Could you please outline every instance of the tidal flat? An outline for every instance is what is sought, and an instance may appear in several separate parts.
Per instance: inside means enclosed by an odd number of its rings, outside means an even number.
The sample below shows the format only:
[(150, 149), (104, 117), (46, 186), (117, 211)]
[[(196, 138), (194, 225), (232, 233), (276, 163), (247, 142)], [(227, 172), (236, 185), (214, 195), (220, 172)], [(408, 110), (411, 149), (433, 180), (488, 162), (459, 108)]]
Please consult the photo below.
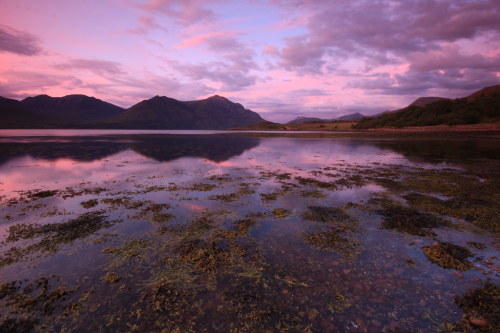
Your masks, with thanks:
[(500, 321), (500, 140), (498, 136), (414, 137), (381, 137), (318, 134), (295, 134), (183, 132), (147, 133), (66, 130), (59, 133), (20, 131), (0, 132), (0, 332), (63, 331), (110, 332), (497, 332)]

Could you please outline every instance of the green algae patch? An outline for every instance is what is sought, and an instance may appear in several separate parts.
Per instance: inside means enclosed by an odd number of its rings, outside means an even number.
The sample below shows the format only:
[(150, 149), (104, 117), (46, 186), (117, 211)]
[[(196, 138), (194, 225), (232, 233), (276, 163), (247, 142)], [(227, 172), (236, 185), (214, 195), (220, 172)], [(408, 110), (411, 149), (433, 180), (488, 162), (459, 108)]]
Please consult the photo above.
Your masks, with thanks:
[(289, 210), (281, 208), (277, 208), (272, 210), (273, 217), (276, 219), (279, 219), (287, 217), (290, 215), (291, 215), (292, 212)]
[(433, 245), (427, 246), (422, 248), (425, 254), (430, 261), (444, 268), (460, 270), (461, 271), (465, 271), (473, 268), (473, 264), (466, 259), (475, 255), (466, 248), (449, 243), (445, 242), (440, 242)]
[(500, 322), (500, 286), (487, 282), (481, 287), (471, 291), (462, 296), (457, 296), (455, 299), (455, 303), (465, 312), (464, 317), (467, 321), (466, 327), (464, 327), (464, 331), (469, 331), (465, 328), (476, 328), (480, 331), (489, 333), (498, 332), (498, 325)]
[(89, 200), (80, 202), (80, 205), (84, 208), (89, 209), (94, 207), (98, 205), (99, 201), (96, 199), (91, 199)]

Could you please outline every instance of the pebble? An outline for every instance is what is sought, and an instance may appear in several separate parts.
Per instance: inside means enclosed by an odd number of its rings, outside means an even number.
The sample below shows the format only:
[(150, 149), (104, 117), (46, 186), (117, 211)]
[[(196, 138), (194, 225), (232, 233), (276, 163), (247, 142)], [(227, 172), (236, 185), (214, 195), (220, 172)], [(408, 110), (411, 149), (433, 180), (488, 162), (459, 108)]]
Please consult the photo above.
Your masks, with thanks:
[(453, 274), (460, 278), (463, 278), (465, 276), (462, 274), (457, 272), (453, 272)]
[(488, 323), (485, 319), (479, 318), (470, 317), (469, 319), (468, 319), (471, 324), (478, 326), (483, 327), (488, 325)]

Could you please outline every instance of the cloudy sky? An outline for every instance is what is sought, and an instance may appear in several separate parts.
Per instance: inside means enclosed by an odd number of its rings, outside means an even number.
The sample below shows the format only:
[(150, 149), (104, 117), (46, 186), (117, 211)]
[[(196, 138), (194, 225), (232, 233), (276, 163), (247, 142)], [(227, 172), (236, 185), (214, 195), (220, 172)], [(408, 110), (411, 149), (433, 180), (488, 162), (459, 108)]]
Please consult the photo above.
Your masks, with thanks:
[(201, 99), (216, 94), (222, 95), (258, 112), (268, 120), (285, 122), (299, 116), (333, 117), (354, 112), (371, 114), (404, 106), (421, 96), (462, 97), (480, 88), (500, 83), (500, 0), (156, 0), (0, 0), (0, 96), (19, 99), (39, 94), (58, 96), (79, 93), (92, 96), (126, 107), (156, 95), (167, 96), (181, 100)]

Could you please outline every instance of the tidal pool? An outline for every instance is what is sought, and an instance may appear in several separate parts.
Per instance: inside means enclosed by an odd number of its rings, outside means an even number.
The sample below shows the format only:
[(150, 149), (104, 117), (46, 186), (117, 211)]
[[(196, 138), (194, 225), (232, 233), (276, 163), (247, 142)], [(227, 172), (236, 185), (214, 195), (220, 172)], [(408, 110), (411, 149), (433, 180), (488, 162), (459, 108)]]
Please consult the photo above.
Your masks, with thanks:
[(67, 131), (0, 131), (0, 331), (163, 332), (267, 332), (284, 331), (317, 332), (448, 332), (474, 330), (496, 332), (500, 318), (499, 255), (500, 211), (500, 140), (493, 138), (386, 138), (301, 134), (285, 137), (278, 134), (199, 132)]

